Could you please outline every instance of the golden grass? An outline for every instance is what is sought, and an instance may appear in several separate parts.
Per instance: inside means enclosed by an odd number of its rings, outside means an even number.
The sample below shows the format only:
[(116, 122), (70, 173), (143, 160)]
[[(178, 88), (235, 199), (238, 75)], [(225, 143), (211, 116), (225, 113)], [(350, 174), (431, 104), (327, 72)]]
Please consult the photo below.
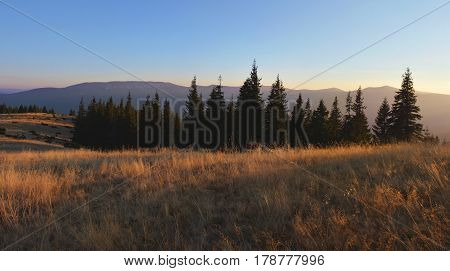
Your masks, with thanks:
[(53, 144), (37, 140), (29, 139), (18, 139), (0, 136), (0, 152), (3, 151), (15, 152), (20, 151), (45, 151), (50, 150), (61, 149), (64, 147), (58, 144)]
[(449, 195), (450, 146), (393, 145), (392, 146), (336, 148), (332, 149), (256, 151), (244, 153), (189, 152), (166, 150), (155, 152), (96, 152), (84, 150), (36, 152), (0, 153), (0, 247), (4, 247), (97, 197), (104, 195), (28, 238), (8, 248), (16, 250), (284, 250), (422, 250), (447, 249), (450, 245)]

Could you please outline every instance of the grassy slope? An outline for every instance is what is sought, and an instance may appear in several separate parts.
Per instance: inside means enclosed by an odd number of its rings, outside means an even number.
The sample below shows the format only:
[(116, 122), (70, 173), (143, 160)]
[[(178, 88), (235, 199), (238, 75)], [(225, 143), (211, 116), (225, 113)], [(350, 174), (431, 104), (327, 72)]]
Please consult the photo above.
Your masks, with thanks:
[(0, 151), (34, 150), (38, 151), (59, 149), (63, 148), (63, 145), (71, 142), (73, 126), (73, 117), (62, 115), (58, 115), (39, 113), (27, 113), (23, 114), (0, 114), (0, 130), (6, 129), (6, 132), (0, 132)]
[(67, 151), (0, 153), (0, 247), (4, 247), (112, 188), (111, 192), (9, 249), (74, 249), (129, 250), (136, 249), (159, 250), (282, 250), (286, 249), (311, 250), (422, 250), (441, 249), (450, 247), (449, 195), (450, 146), (393, 146), (299, 151), (295, 150), (279, 150), (271, 152), (229, 153), (211, 153), (164, 151), (158, 152), (120, 152), (104, 153), (81, 150)]

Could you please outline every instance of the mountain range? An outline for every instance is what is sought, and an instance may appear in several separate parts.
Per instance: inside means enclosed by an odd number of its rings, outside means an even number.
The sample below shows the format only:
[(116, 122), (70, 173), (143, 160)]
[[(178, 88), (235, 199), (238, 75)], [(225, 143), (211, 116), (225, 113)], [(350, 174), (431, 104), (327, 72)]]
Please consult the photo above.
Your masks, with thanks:
[[(66, 113), (71, 109), (77, 109), (82, 97), (87, 104), (92, 97), (105, 100), (112, 96), (116, 102), (130, 94), (135, 99), (140, 98), (145, 99), (148, 95), (152, 96), (157, 92), (162, 100), (167, 99), (171, 101), (178, 100), (180, 105), (186, 98), (188, 87), (164, 82), (149, 82), (128, 81), (124, 82), (102, 82), (84, 83), (62, 88), (42, 88), (19, 92), (0, 91), (0, 104), (4, 103), (9, 105), (32, 104), (53, 108), (58, 112)], [(450, 95), (416, 91), (418, 102), (423, 118), (422, 122), (426, 128), (440, 137), (450, 141)], [(324, 99), (327, 106), (331, 107), (334, 97), (338, 97), (340, 108), (344, 108), (347, 91), (335, 88), (316, 90), (296, 90), (286, 89), (289, 102), (292, 107), (300, 92), (305, 101), (309, 98), (313, 106), (317, 105), (320, 99)], [(368, 120), (372, 124), (376, 116), (378, 108), (385, 96), (391, 104), (393, 102), (396, 88), (384, 86), (363, 89), (363, 94)], [(239, 92), (239, 87), (224, 86), (223, 90), (227, 99), (236, 98)], [(199, 91), (206, 100), (213, 86), (198, 86)], [(266, 86), (262, 88), (263, 99), (267, 97), (271, 87)]]
[(17, 93), (25, 90), (19, 89), (8, 89), (0, 88), (0, 94), (10, 94)]

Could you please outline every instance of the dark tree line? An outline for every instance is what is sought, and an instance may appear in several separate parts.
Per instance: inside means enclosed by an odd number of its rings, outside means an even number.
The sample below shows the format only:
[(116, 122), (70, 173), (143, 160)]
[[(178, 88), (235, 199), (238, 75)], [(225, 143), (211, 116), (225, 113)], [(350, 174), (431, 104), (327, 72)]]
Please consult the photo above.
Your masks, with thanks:
[(4, 104), (0, 104), (0, 114), (5, 114), (26, 113), (45, 113), (54, 114), (55, 112), (53, 109), (49, 109), (45, 106), (42, 107), (34, 105), (24, 106), (26, 105), (14, 106), (8, 106)]
[(390, 143), (388, 142), (424, 140), (424, 132), (419, 122), (421, 118), (416, 102), (416, 98), (409, 68), (403, 77), (402, 88), (397, 92), (392, 110), (386, 99), (381, 106), (371, 133), (366, 115), (361, 87), (356, 91), (354, 99), (348, 94), (344, 113), (340, 112), (337, 96), (329, 110), (322, 99), (314, 110), (309, 99), (305, 101), (300, 94), (293, 107), (289, 112), (285, 89), (279, 75), (272, 85), (267, 101), (263, 100), (261, 92), (261, 79), (258, 75), (258, 69), (255, 62), (250, 73), (240, 89), (237, 100), (225, 101), (220, 77), (219, 84), (213, 87), (208, 98), (204, 99), (198, 91), (196, 77), (192, 80), (182, 113), (174, 113), (174, 106), (167, 100), (161, 102), (157, 92), (153, 98), (147, 97), (143, 104), (133, 107), (131, 96), (116, 105), (111, 98), (106, 101), (92, 99), (86, 109), (82, 100), (77, 114), (74, 138), (74, 142), (87, 147), (103, 149), (146, 147), (152, 148), (161, 147), (223, 149), (235, 149), (252, 148), (256, 146), (279, 147), (292, 147), (325, 146), (349, 144)]
[(106, 101), (92, 99), (86, 109), (83, 99), (81, 100), (75, 122), (75, 127), (73, 141), (83, 146), (96, 149), (132, 148), (136, 147), (137, 134), (137, 113), (132, 104), (131, 95), (128, 95), (126, 101), (121, 100), (117, 106), (111, 98)]

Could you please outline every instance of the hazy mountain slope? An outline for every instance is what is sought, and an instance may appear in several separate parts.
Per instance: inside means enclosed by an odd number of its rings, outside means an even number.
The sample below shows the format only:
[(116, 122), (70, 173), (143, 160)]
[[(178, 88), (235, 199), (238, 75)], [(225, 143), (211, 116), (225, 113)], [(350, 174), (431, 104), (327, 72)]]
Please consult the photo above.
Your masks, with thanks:
[[(178, 100), (178, 106), (183, 104), (188, 91), (188, 87), (162, 82), (108, 82), (106, 83), (84, 83), (63, 88), (44, 88), (5, 95), (0, 94), (0, 103), (5, 103), (10, 105), (29, 104), (35, 104), (54, 108), (56, 111), (66, 113), (71, 109), (77, 109), (80, 100), (83, 96), (86, 105), (93, 96), (97, 99), (106, 99), (112, 96), (115, 101), (125, 98), (129, 91), (134, 99), (139, 98), (145, 99), (148, 95), (153, 96), (157, 90), (161, 99)], [(418, 102), (422, 112), (424, 125), (434, 133), (444, 138), (450, 139), (450, 95), (417, 92)], [(297, 98), (300, 92), (304, 99), (310, 98), (313, 106), (317, 105), (320, 99), (324, 99), (327, 106), (330, 106), (335, 96), (338, 97), (341, 108), (344, 108), (347, 92), (336, 88), (319, 90), (287, 90), (287, 97), (293, 103)], [(368, 120), (372, 123), (383, 98), (386, 96), (391, 103), (397, 89), (387, 86), (375, 88), (367, 88), (363, 90), (365, 104), (367, 107)], [(223, 86), (226, 98), (237, 97), (239, 92), (239, 87), (235, 87)], [(213, 86), (199, 86), (199, 91), (206, 100)], [(264, 86), (262, 90), (265, 99), (271, 87)]]
[(8, 89), (0, 88), (0, 94), (8, 94), (17, 93), (22, 91), (24, 90), (18, 89)]

